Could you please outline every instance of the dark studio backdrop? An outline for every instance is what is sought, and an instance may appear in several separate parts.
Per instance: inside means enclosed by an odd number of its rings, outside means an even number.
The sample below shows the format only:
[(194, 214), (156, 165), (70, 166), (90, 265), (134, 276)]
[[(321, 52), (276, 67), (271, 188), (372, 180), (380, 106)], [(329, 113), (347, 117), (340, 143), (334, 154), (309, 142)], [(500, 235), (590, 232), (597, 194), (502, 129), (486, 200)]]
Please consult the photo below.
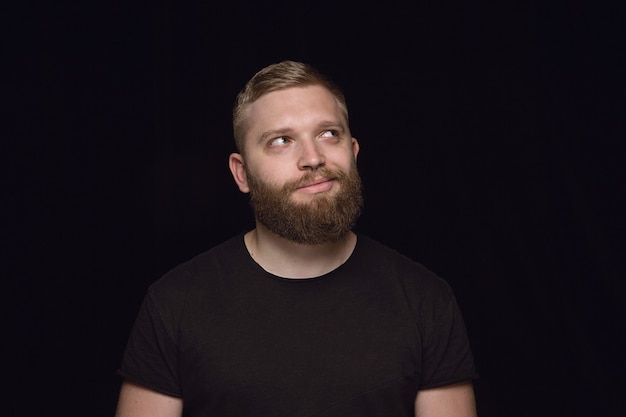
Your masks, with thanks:
[(146, 287), (171, 267), (253, 225), (249, 207), (230, 177), (226, 160), (233, 148), (229, 113), (236, 93), (258, 68), (283, 59), (305, 60), (330, 74), (344, 88), (351, 112), (351, 128), (362, 146), (358, 164), (365, 184), (366, 207), (357, 228), (433, 269), (453, 286), (465, 317), (481, 378), (476, 384), (480, 416), (621, 416), (625, 408), (624, 324), (625, 174), (624, 6), (620, 3), (524, 2), (475, 2), (451, 1), (398, 5), (391, 3), (248, 3), (163, 2), (53, 2), (21, 5), (5, 13), (3, 96), (9, 97), (1, 147), (5, 220), (2, 242), (5, 291), (5, 360), (8, 364), (8, 416), (113, 416), (120, 381), (115, 372)]

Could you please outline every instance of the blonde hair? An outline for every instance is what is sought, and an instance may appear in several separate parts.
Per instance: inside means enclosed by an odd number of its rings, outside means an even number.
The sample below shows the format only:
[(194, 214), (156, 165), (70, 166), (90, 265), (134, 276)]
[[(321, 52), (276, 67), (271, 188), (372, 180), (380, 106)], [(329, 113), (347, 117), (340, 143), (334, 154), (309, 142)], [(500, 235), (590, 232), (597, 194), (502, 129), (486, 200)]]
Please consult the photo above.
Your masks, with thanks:
[(300, 62), (287, 60), (270, 65), (258, 71), (238, 94), (233, 109), (233, 130), (236, 147), (239, 152), (243, 154), (245, 135), (248, 129), (247, 118), (247, 109), (249, 105), (268, 93), (293, 87), (300, 87), (318, 85), (327, 89), (335, 98), (347, 122), (348, 118), (347, 104), (343, 93), (339, 87), (329, 78), (310, 65)]

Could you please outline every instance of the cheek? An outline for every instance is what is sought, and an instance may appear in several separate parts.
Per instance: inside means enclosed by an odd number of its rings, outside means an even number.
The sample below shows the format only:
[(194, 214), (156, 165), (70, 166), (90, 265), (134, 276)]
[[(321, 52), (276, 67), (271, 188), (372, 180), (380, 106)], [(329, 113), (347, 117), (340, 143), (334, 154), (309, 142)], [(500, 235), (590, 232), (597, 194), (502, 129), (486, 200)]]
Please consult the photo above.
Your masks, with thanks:
[(356, 165), (356, 157), (354, 153), (353, 154), (352, 149), (350, 149), (343, 153), (335, 159), (335, 163), (339, 166), (345, 169), (350, 168)]
[(292, 181), (297, 178), (299, 178), (299, 173), (288, 169), (284, 165), (277, 163), (273, 163), (275, 164), (253, 167), (249, 167), (248, 176), (252, 176), (262, 182), (274, 186), (281, 186), (287, 182)]

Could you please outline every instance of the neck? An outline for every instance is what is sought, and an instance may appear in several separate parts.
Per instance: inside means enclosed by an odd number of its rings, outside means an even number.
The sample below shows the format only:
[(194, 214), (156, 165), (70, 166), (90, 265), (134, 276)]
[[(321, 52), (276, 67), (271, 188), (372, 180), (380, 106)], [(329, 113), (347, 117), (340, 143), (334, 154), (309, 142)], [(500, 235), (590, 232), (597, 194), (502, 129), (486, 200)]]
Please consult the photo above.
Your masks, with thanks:
[(298, 279), (315, 277), (323, 275), (335, 269), (344, 263), (350, 256), (355, 247), (357, 238), (353, 232), (349, 232), (337, 242), (331, 242), (318, 245), (310, 245), (300, 244), (281, 237), (272, 232), (261, 224), (257, 223), (256, 228), (245, 235), (244, 240), (251, 257), (264, 269), (268, 272), (281, 277)]

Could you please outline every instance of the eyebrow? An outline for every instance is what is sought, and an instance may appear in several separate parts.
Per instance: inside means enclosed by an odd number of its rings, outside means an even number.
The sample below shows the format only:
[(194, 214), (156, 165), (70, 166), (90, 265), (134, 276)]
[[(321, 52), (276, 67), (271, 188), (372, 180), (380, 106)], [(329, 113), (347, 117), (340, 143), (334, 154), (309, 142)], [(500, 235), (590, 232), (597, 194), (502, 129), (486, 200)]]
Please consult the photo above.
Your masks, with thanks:
[(293, 129), (287, 128), (279, 128), (281, 129), (270, 130), (263, 133), (259, 138), (259, 142), (261, 142), (270, 137), (276, 137), (285, 135), (289, 133)]

